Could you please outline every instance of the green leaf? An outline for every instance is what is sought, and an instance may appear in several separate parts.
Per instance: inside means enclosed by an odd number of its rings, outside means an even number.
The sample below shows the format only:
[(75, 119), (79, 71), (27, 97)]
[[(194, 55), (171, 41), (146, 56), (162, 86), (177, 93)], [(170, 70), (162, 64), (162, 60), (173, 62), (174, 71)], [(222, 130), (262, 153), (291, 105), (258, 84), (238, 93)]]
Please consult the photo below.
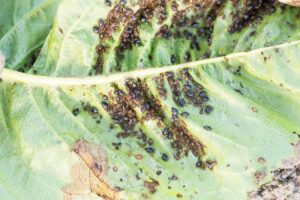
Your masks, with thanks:
[(54, 25), (43, 47), (40, 55), (30, 72), (40, 74), (62, 76), (81, 75), (88, 74), (92, 65), (94, 64), (95, 45), (97, 42), (97, 36), (93, 31), (93, 27), (97, 22), (97, 18), (106, 16), (110, 8), (104, 2), (104, 0), (92, 0), (88, 1), (84, 0), (63, 0), (58, 9)]
[(56, 10), (59, 0), (27, 0), (21, 1), (11, 0), (9, 1), (1, 0), (0, 17), (0, 49), (4, 54), (6, 58), (6, 67), (13, 69), (20, 69), (23, 71), (29, 70), (27, 68), (31, 66), (37, 53), (36, 51), (43, 43), (52, 25)]
[(34, 0), (14, 1), (16, 0), (7, 1), (1, 0), (1, 8), (0, 16), (1, 14), (0, 25), (1, 29), (0, 30), (0, 38), (11, 28), (25, 15), (37, 6), (45, 1), (46, 0)]
[[(273, 170), (281, 168), (284, 160), (295, 156), (294, 145), (299, 141), (300, 127), (300, 67), (300, 41), (296, 41), (253, 51), (173, 66), (123, 73), (107, 76), (80, 78), (59, 78), (24, 74), (6, 69), (4, 70), (0, 87), (0, 195), (5, 199), (96, 199), (101, 196), (107, 199), (229, 199), (236, 200), (247, 199), (248, 192), (271, 180)], [(185, 101), (184, 106), (181, 99)]]

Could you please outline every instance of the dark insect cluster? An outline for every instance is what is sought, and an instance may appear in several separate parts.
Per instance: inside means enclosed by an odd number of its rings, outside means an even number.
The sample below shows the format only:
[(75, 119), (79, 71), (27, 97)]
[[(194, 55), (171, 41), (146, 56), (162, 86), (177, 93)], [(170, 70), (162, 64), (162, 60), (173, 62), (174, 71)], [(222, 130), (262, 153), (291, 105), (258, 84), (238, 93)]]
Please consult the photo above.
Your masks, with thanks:
[[(163, 109), (158, 100), (152, 94), (144, 81), (137, 79), (130, 78), (125, 80), (124, 86), (125, 90), (121, 90), (116, 84), (111, 87), (115, 88), (108, 95), (103, 97), (102, 106), (110, 115), (115, 124), (118, 124), (123, 130), (123, 132), (118, 133), (117, 137), (120, 138), (134, 137), (138, 139), (139, 145), (144, 148), (147, 153), (152, 154), (156, 153), (156, 149), (153, 140), (144, 133), (143, 130), (138, 128), (137, 124), (142, 123), (148, 120), (155, 120), (157, 123), (157, 128), (162, 128), (162, 136), (168, 140), (174, 150), (174, 158), (177, 160), (191, 152), (199, 161), (204, 154), (204, 145), (190, 133), (181, 117), (185, 118), (189, 116), (188, 112), (179, 113), (178, 109), (174, 107), (171, 109), (172, 117), (170, 118), (166, 117)], [(183, 82), (189, 81), (192, 86), (190, 88), (195, 95), (198, 95), (201, 101), (201, 106), (208, 101), (206, 92), (203, 94), (204, 88), (193, 80), (186, 69), (175, 75), (174, 73), (167, 73), (159, 78), (162, 88), (164, 88), (164, 81), (160, 79), (166, 78), (177, 82), (178, 86), (178, 93), (181, 88), (182, 81)], [(184, 92), (179, 94), (187, 103), (191, 104), (200, 105), (200, 102), (194, 102), (186, 97)], [(168, 161), (170, 156), (163, 152), (159, 152), (163, 161)], [(175, 89), (174, 83), (169, 81), (170, 87)], [(137, 109), (142, 114), (138, 117), (136, 113)], [(178, 80), (178, 76), (181, 76), (181, 82)], [(118, 150), (120, 145), (114, 145)], [(177, 103), (182, 105), (183, 102), (177, 101)], [(172, 79), (176, 76), (176, 80)], [(197, 89), (193, 89), (194, 86)]]
[[(191, 153), (200, 160), (203, 158), (201, 158), (204, 154), (204, 145), (190, 133), (186, 127), (186, 126), (182, 120), (178, 120), (180, 121), (173, 121), (169, 130), (167, 137), (172, 140), (171, 144), (175, 151), (174, 157), (177, 161), (178, 160), (183, 156), (187, 156), (189, 152), (193, 152)], [(172, 135), (171, 136), (171, 137), (168, 136)]]
[[(276, 0), (248, 0), (242, 1), (234, 0), (229, 3), (231, 3), (234, 8), (228, 17), (224, 15), (225, 4), (230, 2), (224, 0), (206, 1), (197, 0), (189, 1), (183, 0), (180, 5), (176, 1), (158, 0), (148, 0), (144, 1), (139, 1), (135, 10), (131, 9), (126, 2), (121, 1), (112, 8), (105, 20), (100, 19), (98, 26), (94, 26), (94, 31), (99, 35), (100, 41), (97, 47), (98, 58), (94, 68), (96, 74), (102, 73), (105, 53), (109, 50), (115, 51), (116, 59), (116, 63), (109, 69), (112, 71), (122, 71), (123, 61), (129, 57), (128, 52), (134, 47), (143, 46), (146, 40), (157, 41), (161, 40), (162, 38), (176, 42), (182, 42), (190, 45), (184, 55), (172, 54), (170, 56), (169, 64), (175, 64), (183, 61), (188, 62), (202, 58), (207, 58), (211, 56), (210, 47), (212, 43), (212, 37), (215, 27), (215, 22), (219, 17), (228, 18), (232, 23), (228, 29), (229, 33), (239, 32), (249, 25), (254, 25), (262, 21), (263, 17), (274, 12), (281, 7)], [(154, 22), (153, 18), (157, 18), (159, 22), (159, 30), (154, 32), (155, 38), (141, 38), (141, 26), (146, 25), (152, 27)], [(136, 67), (150, 67), (157, 64), (152, 59), (152, 55), (148, 56), (150, 62), (146, 63), (139, 63), (133, 60), (132, 62), (136, 62)], [(117, 32), (118, 38), (113, 38), (112, 34)], [(148, 59), (139, 59), (139, 62), (143, 62)], [(168, 16), (172, 19), (170, 22), (166, 20)], [(250, 35), (256, 34), (254, 30)], [(217, 54), (222, 56), (223, 53)], [(237, 42), (234, 39), (233, 43)]]
[(127, 4), (122, 1), (113, 8), (110, 12), (105, 20), (101, 19), (100, 18), (98, 26), (94, 26), (94, 31), (99, 35), (100, 41), (99, 45), (97, 47), (98, 59), (95, 68), (97, 74), (102, 73), (103, 58), (104, 54), (109, 48), (109, 42), (112, 38), (112, 34), (117, 31), (122, 31), (119, 39), (120, 41), (118, 45), (115, 49), (118, 60), (122, 59), (124, 51), (130, 49), (135, 46), (139, 46), (143, 45), (140, 37), (138, 27), (143, 23), (148, 23), (152, 19), (154, 15), (157, 16), (161, 24), (165, 20), (167, 15), (166, 10), (166, 0), (150, 0), (146, 1), (141, 1), (138, 3), (139, 9), (136, 11), (134, 11), (125, 5)]
[(96, 26), (92, 29), (99, 35), (100, 42), (97, 47), (96, 50), (98, 55), (97, 62), (95, 68), (97, 74), (102, 73), (103, 57), (109, 46), (110, 45), (106, 44), (109, 39), (111, 39), (113, 33), (119, 28), (120, 28), (121, 24), (126, 24), (129, 19), (133, 17), (134, 13), (133, 10), (127, 7), (123, 4), (118, 4), (110, 11), (106, 19), (105, 20), (101, 19), (98, 22), (98, 26)]
[(229, 28), (229, 33), (233, 33), (241, 31), (244, 27), (249, 25), (250, 24), (256, 23), (262, 20), (264, 15), (266, 15), (272, 13), (276, 11), (276, 8), (277, 0), (246, 0), (242, 5), (239, 1), (235, 0), (234, 3), (237, 7), (238, 8), (236, 12), (232, 13), (233, 19), (232, 25)]
[(158, 100), (154, 98), (154, 96), (150, 93), (148, 88), (146, 84), (139, 79), (136, 80), (132, 79), (127, 79), (125, 82), (125, 86), (127, 90), (131, 100), (134, 107), (139, 106), (143, 114), (142, 118), (142, 122), (144, 120), (157, 119), (161, 120), (164, 118), (164, 114), (160, 104)]
[[(164, 76), (166, 77), (167, 81), (168, 82), (172, 92), (172, 96), (174, 101), (179, 107), (183, 107), (190, 104), (198, 108), (199, 108), (201, 114), (204, 113), (209, 114), (213, 111), (213, 107), (209, 105), (208, 104), (209, 98), (207, 93), (202, 85), (196, 82), (190, 74), (189, 75), (188, 69), (184, 69), (178, 74), (176, 74), (172, 72), (167, 72)], [(181, 114), (187, 117), (188, 117), (189, 115), (190, 114), (185, 112)], [(162, 84), (158, 85), (158, 89), (163, 88)], [(163, 83), (163, 81), (160, 82)]]
[(157, 189), (156, 189), (158, 185), (159, 187), (159, 182), (153, 178), (149, 178), (151, 179), (148, 181), (144, 181), (144, 185), (147, 189), (148, 187), (149, 192), (151, 193), (155, 193)]
[(115, 97), (114, 98), (110, 98), (110, 101), (106, 100), (103, 100), (102, 103), (103, 108), (109, 113), (114, 123), (120, 125), (122, 129), (126, 131), (133, 130), (135, 126), (138, 121), (137, 118), (136, 113), (132, 107), (129, 102), (128, 96), (121, 90), (116, 87), (113, 92), (114, 92), (114, 95), (110, 95)]

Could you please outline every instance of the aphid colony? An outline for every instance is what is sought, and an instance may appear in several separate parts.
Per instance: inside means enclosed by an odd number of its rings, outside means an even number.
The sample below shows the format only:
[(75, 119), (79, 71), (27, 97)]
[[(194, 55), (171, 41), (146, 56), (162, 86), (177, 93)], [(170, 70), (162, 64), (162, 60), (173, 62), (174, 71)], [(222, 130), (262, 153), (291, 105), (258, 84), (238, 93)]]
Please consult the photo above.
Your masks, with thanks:
[[(166, 100), (168, 96), (172, 96), (172, 99), (178, 107), (171, 107), (169, 111), (165, 111), (162, 107), (159, 98), (153, 96), (144, 80), (130, 78), (125, 80), (124, 89), (120, 89), (118, 85), (112, 84), (112, 90), (107, 95), (103, 95), (101, 103), (103, 108), (110, 115), (112, 122), (112, 129), (116, 124), (123, 130), (117, 134), (118, 141), (112, 143), (116, 150), (121, 149), (122, 143), (119, 141), (123, 138), (132, 137), (136, 138), (138, 143), (147, 153), (159, 155), (163, 161), (169, 161), (169, 155), (165, 152), (157, 152), (154, 141), (144, 132), (141, 126), (145, 121), (154, 120), (157, 124), (157, 128), (161, 130), (161, 136), (170, 142), (171, 146), (174, 150), (173, 157), (177, 160), (188, 155), (190, 151), (199, 160), (194, 164), (198, 167), (206, 168), (206, 163), (201, 159), (205, 153), (204, 146), (187, 128), (184, 119), (189, 118), (190, 113), (186, 111), (179, 112), (179, 107), (181, 111), (186, 106), (190, 105), (199, 109), (198, 114), (209, 114), (213, 111), (213, 107), (208, 105), (209, 97), (203, 86), (196, 82), (190, 74), (188, 68), (177, 73), (169, 72), (160, 75), (153, 78), (154, 82), (162, 100)], [(82, 103), (83, 110), (87, 112), (94, 118), (100, 120), (102, 117), (97, 108), (87, 103)], [(76, 117), (80, 112), (80, 108), (74, 108), (73, 113)], [(210, 131), (213, 129), (209, 126), (203, 126), (204, 130)], [(167, 87), (169, 87), (171, 93), (168, 95)], [(137, 115), (138, 109), (142, 116)]]
[[(155, 33), (153, 38), (147, 38), (150, 42), (164, 39), (168, 40), (172, 40), (172, 44), (176, 41), (184, 41), (184, 43), (189, 43), (189, 49), (182, 55), (178, 55), (170, 53), (170, 60), (168, 64), (175, 64), (183, 61), (188, 62), (199, 59), (210, 57), (209, 47), (213, 41), (212, 37), (216, 20), (220, 17), (229, 17), (232, 22), (229, 26), (227, 31), (231, 34), (239, 32), (250, 25), (253, 27), (262, 21), (264, 15), (270, 14), (274, 12), (280, 7), (284, 9), (283, 5), (278, 4), (276, 0), (270, 0), (264, 1), (260, 0), (248, 1), (230, 1), (234, 8), (229, 16), (224, 15), (225, 4), (230, 2), (223, 0), (218, 0), (209, 2), (197, 1), (183, 1), (150, 0), (146, 1), (139, 1), (137, 10), (133, 11), (127, 1), (122, 1), (113, 7), (105, 19), (100, 19), (98, 26), (94, 26), (94, 30), (99, 36), (99, 44), (97, 48), (98, 58), (94, 70), (96, 74), (102, 73), (103, 68), (104, 56), (108, 51), (116, 53), (116, 63), (111, 70), (116, 71), (122, 71), (121, 66), (126, 57), (126, 51), (132, 51), (133, 47), (140, 47), (144, 45), (140, 33), (143, 25), (147, 24), (147, 26), (152, 27), (157, 23), (153, 18), (159, 19), (159, 23), (160, 29)], [(154, 51), (149, 51), (147, 67), (157, 67), (151, 54)], [(171, 22), (165, 22), (169, 15), (172, 19)], [(231, 46), (234, 46), (237, 41), (233, 39)], [(254, 35), (256, 31), (252, 31), (250, 35)], [(116, 46), (111, 44), (117, 44), (113, 41), (119, 41)], [(113, 34), (120, 36), (113, 38)], [(178, 6), (182, 3), (185, 6)], [(108, 5), (112, 6), (111, 1)], [(147, 59), (140, 58), (143, 61)], [(217, 54), (222, 56), (222, 53)]]

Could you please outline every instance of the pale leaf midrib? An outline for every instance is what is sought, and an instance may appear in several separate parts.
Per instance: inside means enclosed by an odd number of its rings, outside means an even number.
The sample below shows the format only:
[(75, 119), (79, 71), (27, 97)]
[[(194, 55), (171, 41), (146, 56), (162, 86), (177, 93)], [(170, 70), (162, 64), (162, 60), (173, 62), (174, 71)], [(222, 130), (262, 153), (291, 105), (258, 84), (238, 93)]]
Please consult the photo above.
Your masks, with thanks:
[(300, 44), (300, 40), (296, 40), (298, 41), (289, 42), (281, 44), (268, 47), (261, 48), (247, 52), (241, 52), (230, 54), (226, 56), (213, 58), (175, 65), (167, 66), (159, 68), (154, 68), (138, 70), (127, 72), (120, 73), (109, 75), (105, 75), (89, 77), (54, 77), (35, 75), (27, 74), (15, 71), (8, 69), (4, 69), (1, 78), (6, 82), (19, 82), (27, 84), (35, 85), (48, 86), (69, 86), (88, 85), (92, 85), (103, 84), (118, 81), (130, 77), (137, 77), (142, 78), (148, 76), (155, 75), (169, 71), (174, 71), (179, 70), (185, 68), (190, 68), (203, 65), (227, 61), (231, 59), (246, 56), (257, 54), (261, 53), (262, 51), (266, 51), (274, 49), (282, 49), (287, 47), (299, 45)]

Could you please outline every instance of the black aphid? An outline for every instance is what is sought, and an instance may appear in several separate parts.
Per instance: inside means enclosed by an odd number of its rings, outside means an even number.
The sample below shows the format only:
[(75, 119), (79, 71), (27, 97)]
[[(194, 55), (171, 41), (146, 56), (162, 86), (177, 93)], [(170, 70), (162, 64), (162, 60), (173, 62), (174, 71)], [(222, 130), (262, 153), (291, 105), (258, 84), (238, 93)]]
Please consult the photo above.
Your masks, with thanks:
[(179, 102), (179, 106), (184, 107), (185, 105), (185, 100), (183, 99), (182, 98)]
[(148, 140), (148, 144), (151, 145), (153, 144), (153, 139), (149, 138)]
[(173, 115), (177, 116), (178, 114), (178, 110), (176, 108), (172, 107), (171, 109), (172, 111), (172, 115)]
[(198, 22), (194, 22), (190, 25), (194, 28), (198, 27), (199, 23)]
[(210, 114), (213, 110), (213, 107), (209, 105), (208, 104), (205, 108), (205, 112), (206, 114)]
[(175, 76), (174, 75), (174, 73), (172, 72), (166, 72), (167, 79), (168, 78)]
[(95, 26), (94, 25), (93, 30), (95, 33), (99, 33), (100, 32), (100, 28), (97, 26)]
[(94, 114), (97, 114), (98, 113), (98, 109), (96, 107), (92, 106), (90, 111)]
[(168, 135), (170, 131), (169, 130), (168, 128), (164, 128), (162, 131), (163, 136), (164, 135)]
[(145, 150), (149, 153), (154, 153), (155, 151), (156, 150), (152, 147), (147, 147)]
[(114, 92), (115, 94), (120, 96), (124, 96), (125, 94), (122, 90), (118, 89), (117, 88)]
[(108, 6), (111, 6), (112, 4), (111, 0), (105, 0), (105, 4)]
[(198, 160), (196, 163), (196, 167), (199, 168), (202, 166), (202, 161)]
[(156, 173), (157, 175), (161, 175), (162, 171), (158, 170)]
[(103, 108), (106, 110), (108, 109), (108, 103), (104, 101), (101, 102)]
[(191, 59), (191, 55), (189, 51), (186, 52), (184, 57), (185, 61), (189, 62)]
[(207, 126), (203, 126), (204, 129), (208, 131), (211, 131), (213, 129), (211, 127), (206, 125)]
[(73, 111), (73, 115), (76, 116), (80, 114), (80, 109), (79, 108), (75, 108)]
[(142, 105), (141, 110), (143, 112), (144, 112), (150, 108), (150, 103), (148, 102), (146, 102)]
[(176, 59), (175, 55), (171, 55), (171, 63), (174, 64), (175, 64), (176, 60)]
[(204, 96), (200, 98), (202, 99), (201, 100), (205, 102), (209, 101), (209, 97), (205, 96)]
[(168, 157), (165, 153), (162, 153), (162, 160), (167, 161), (168, 161), (169, 158)]
[(98, 24), (101, 28), (104, 24), (105, 23), (103, 19), (99, 19), (98, 22)]
[(142, 13), (140, 16), (140, 21), (142, 22), (146, 22), (147, 20), (147, 19)]
[(133, 44), (136, 46), (141, 46), (142, 44), (141, 40), (139, 38), (135, 38), (134, 40), (133, 38)]
[(171, 132), (169, 132), (167, 136), (168, 139), (173, 139), (173, 133)]
[(201, 91), (199, 94), (200, 97), (207, 97), (207, 93), (205, 91)]
[(188, 118), (190, 114), (187, 112), (182, 112), (180, 115), (185, 118)]

